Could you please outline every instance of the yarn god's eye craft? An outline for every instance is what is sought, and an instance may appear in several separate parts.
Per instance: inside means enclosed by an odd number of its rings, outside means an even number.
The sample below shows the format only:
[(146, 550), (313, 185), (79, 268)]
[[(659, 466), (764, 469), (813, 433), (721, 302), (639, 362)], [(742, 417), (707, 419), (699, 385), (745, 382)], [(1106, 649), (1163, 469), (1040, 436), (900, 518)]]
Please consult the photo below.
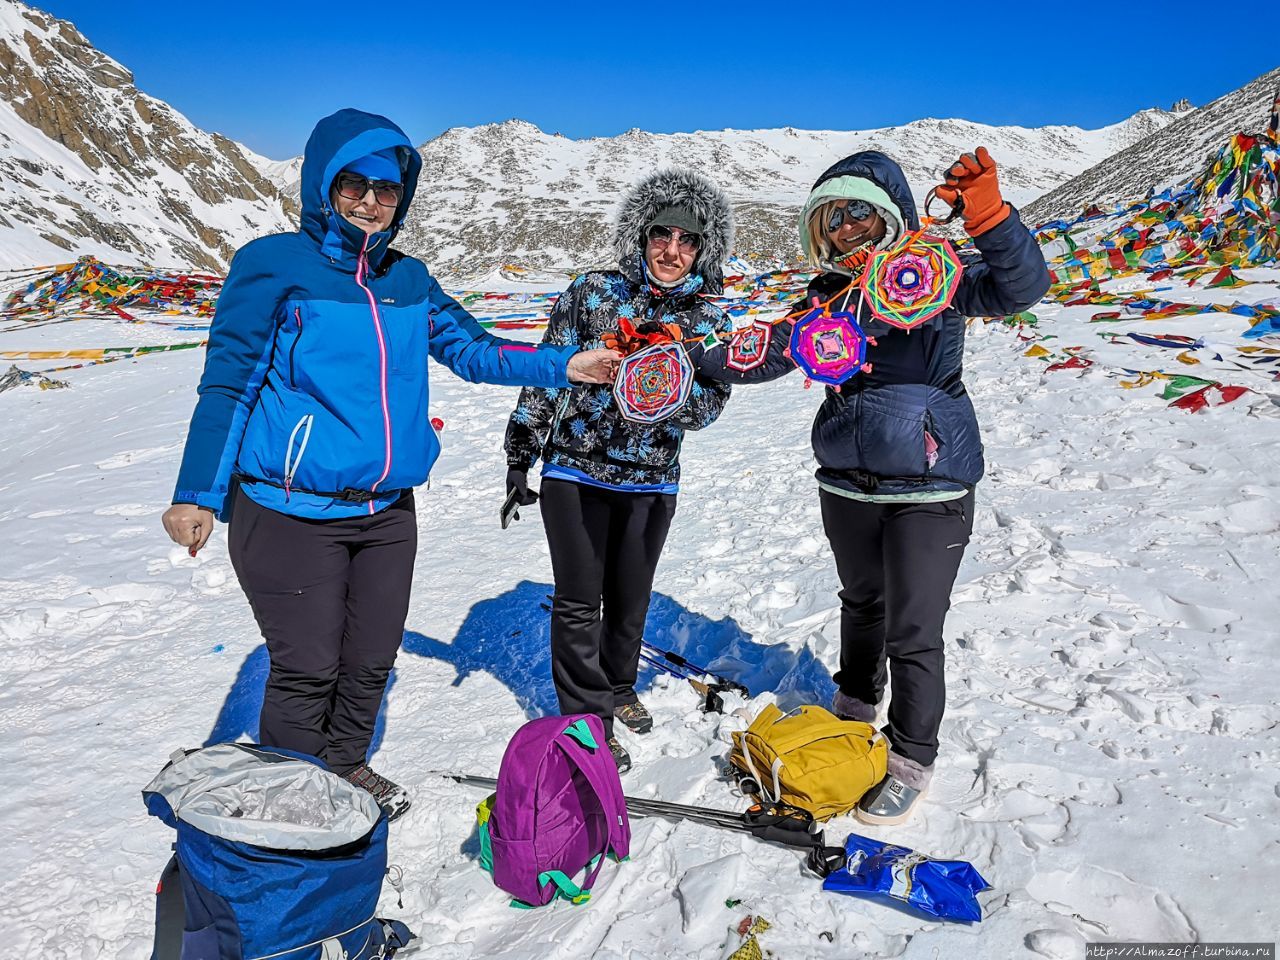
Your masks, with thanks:
[(849, 379), (862, 368), (866, 357), (867, 338), (853, 315), (845, 312), (828, 313), (825, 307), (816, 306), (794, 323), (789, 346), (790, 357), (810, 380), (837, 386)]
[(900, 242), (873, 255), (861, 280), (863, 299), (867, 310), (874, 318), (899, 329), (911, 330), (947, 309), (953, 299), (964, 269), (949, 241), (917, 232), (905, 236)]
[(629, 420), (642, 423), (656, 423), (674, 414), (687, 401), (693, 385), (694, 370), (684, 347), (677, 342), (655, 344), (629, 356), (621, 361), (613, 389), (616, 403), (623, 417)]
[(767, 357), (773, 330), (772, 325), (762, 320), (756, 320), (749, 325), (734, 332), (728, 343), (725, 365), (730, 369), (741, 372), (747, 372), (760, 366)]

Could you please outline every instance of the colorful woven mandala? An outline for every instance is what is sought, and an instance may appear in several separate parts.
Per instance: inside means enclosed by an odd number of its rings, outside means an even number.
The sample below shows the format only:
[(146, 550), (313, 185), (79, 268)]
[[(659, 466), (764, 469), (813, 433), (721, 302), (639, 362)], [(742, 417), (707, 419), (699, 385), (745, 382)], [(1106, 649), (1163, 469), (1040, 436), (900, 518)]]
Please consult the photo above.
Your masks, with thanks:
[(865, 361), (867, 338), (852, 314), (841, 312), (832, 314), (817, 306), (794, 323), (789, 346), (790, 357), (809, 379), (833, 385), (842, 384), (860, 370)]
[(740, 372), (750, 371), (760, 366), (766, 359), (773, 330), (772, 324), (757, 319), (749, 325), (734, 332), (728, 343), (728, 351), (725, 363), (728, 368)]
[(660, 343), (646, 348), (623, 359), (613, 388), (615, 400), (623, 417), (636, 422), (655, 423), (669, 417), (687, 401), (693, 385), (694, 371), (684, 347), (676, 343)]
[(911, 329), (939, 314), (949, 306), (957, 289), (963, 268), (950, 243), (945, 239), (924, 235), (909, 235), (897, 244), (873, 255), (862, 278), (863, 299), (869, 312), (875, 318), (900, 329)]

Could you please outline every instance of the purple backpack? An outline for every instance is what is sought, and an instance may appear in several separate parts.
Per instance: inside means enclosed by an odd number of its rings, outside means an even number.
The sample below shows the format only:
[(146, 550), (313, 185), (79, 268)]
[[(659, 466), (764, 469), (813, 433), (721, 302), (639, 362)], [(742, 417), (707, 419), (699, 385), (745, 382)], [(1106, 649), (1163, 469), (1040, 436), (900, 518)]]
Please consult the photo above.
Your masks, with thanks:
[[(512, 737), (501, 762), (496, 794), (479, 806), (481, 864), (492, 872), (495, 884), (515, 898), (519, 905), (545, 905), (558, 896), (577, 904), (587, 901), (606, 854), (619, 861), (629, 856), (630, 826), (618, 772), (609, 751), (600, 717), (585, 714), (572, 716), (548, 716), (528, 722)], [(585, 870), (586, 874), (579, 884), (573, 879)]]

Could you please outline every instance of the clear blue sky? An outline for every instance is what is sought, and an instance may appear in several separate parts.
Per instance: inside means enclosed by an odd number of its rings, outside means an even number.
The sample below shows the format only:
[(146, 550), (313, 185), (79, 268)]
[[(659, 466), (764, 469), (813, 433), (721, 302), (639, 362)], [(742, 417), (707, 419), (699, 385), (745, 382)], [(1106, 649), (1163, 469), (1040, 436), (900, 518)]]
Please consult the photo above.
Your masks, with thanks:
[(1182, 2), (985, 2), (981, 0), (802, 4), (793, 2), (569, 4), (456, 0), (442, 4), (368, 0), (293, 2), (148, 3), (131, 0), (49, 0), (35, 5), (74, 22), (95, 45), (134, 71), (138, 88), (175, 106), (202, 128), (223, 133), (276, 160), (298, 155), (315, 120), (345, 105), (387, 114), (420, 143), (449, 128), (517, 117), (572, 137), (614, 135), (634, 126), (656, 132), (779, 127), (855, 129), (893, 125), (924, 117), (959, 117), (994, 124), (1103, 126), (1150, 106), (1166, 107), (1183, 96), (1200, 106), (1277, 66), (1275, 37), (1258, 37), (1263, 7)]

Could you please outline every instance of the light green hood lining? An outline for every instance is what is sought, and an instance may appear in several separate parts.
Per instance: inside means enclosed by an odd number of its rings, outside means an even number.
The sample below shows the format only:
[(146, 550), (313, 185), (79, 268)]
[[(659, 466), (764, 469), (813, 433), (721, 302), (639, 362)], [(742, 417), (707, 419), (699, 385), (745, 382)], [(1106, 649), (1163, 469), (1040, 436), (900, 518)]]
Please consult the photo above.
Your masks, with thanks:
[(801, 212), (798, 223), (802, 251), (807, 258), (811, 256), (807, 226), (811, 213), (826, 202), (844, 199), (860, 199), (872, 204), (886, 221), (886, 235), (877, 247), (882, 249), (888, 246), (904, 233), (902, 213), (887, 192), (870, 180), (862, 177), (846, 175), (833, 178), (822, 183), (811, 192)]

